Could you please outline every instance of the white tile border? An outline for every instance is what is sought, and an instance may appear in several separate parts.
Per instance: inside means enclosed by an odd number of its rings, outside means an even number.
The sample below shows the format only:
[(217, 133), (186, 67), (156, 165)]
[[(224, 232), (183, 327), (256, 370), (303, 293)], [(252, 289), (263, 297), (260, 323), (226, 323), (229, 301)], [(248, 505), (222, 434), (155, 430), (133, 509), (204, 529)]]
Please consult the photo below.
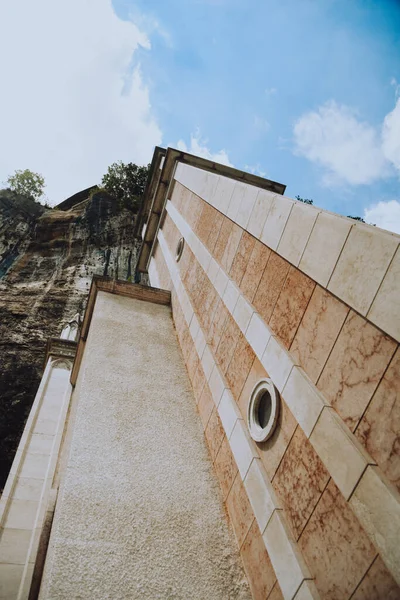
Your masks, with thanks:
[[(270, 336), (261, 358), (262, 364), (287, 403), (307, 437), (310, 437), (326, 404), (325, 400), (305, 373), (295, 362), (288, 351), (283, 347), (267, 326), (263, 323)], [(343, 465), (343, 452), (325, 452), (322, 445), (318, 443), (317, 438), (318, 428), (314, 436), (314, 448), (345, 498), (349, 497), (356, 492), (360, 483), (357, 473), (361, 476), (366, 466), (375, 464), (366, 451), (361, 449), (360, 445), (354, 434), (347, 429), (338, 414), (335, 418), (337, 427), (329, 427), (329, 433), (334, 433), (333, 445), (347, 446), (346, 459), (352, 461), (351, 465)], [(257, 336), (247, 335), (252, 319), (260, 318), (254, 310), (245, 333), (245, 337), (256, 353), (260, 354), (262, 345)], [(220, 266), (217, 277), (223, 277), (222, 294), (219, 290), (218, 281), (214, 287), (222, 298), (230, 280)], [(167, 210), (179, 229), (178, 223), (183, 220), (173, 205), (168, 201)], [(383, 503), (376, 502), (372, 509), (376, 521), (379, 521)], [(234, 319), (240, 318), (240, 312), (233, 310), (231, 314)], [(194, 235), (185, 222), (181, 231), (189, 231)], [(243, 294), (240, 294), (236, 302), (237, 306)], [(375, 544), (377, 537), (370, 536)], [(400, 538), (400, 522), (397, 536)]]

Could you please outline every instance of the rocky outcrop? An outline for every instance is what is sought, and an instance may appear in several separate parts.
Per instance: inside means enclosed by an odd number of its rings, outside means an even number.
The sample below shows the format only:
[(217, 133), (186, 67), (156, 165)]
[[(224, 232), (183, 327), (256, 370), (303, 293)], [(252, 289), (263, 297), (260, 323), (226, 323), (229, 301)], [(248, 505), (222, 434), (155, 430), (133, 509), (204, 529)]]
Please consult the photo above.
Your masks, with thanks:
[(1, 191), (0, 196), (0, 456), (0, 490), (4, 484), (27, 417), (41, 378), (46, 342), (49, 337), (59, 336), (63, 323), (84, 310), (92, 275), (97, 274), (132, 280), (138, 249), (138, 242), (134, 234), (135, 215), (128, 203), (118, 203), (104, 191), (98, 191), (83, 200), (78, 194), (74, 203), (60, 205), (64, 210), (57, 208), (49, 210), (28, 199), (16, 196), (8, 191)]

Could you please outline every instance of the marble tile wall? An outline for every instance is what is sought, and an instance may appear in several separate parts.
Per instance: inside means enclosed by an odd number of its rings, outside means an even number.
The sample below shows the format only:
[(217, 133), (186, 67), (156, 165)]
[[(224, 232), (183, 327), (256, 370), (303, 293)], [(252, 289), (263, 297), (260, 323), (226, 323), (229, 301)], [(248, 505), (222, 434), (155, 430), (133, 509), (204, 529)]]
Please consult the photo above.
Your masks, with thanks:
[[(381, 419), (383, 400), (388, 394), (394, 415), (397, 408), (399, 365), (396, 343), (343, 302), (293, 266), (294, 259), (289, 246), (290, 261), (266, 246), (203, 200), (176, 182), (172, 203), (178, 208), (185, 204), (181, 214), (190, 214), (191, 228), (212, 254), (214, 259), (229, 275), (240, 291), (254, 307), (310, 378), (324, 394), (388, 477), (398, 484), (398, 457), (396, 453), (396, 428), (390, 425), (390, 419)], [(358, 589), (377, 558), (376, 550), (369, 552), (370, 541), (286, 404), (282, 400), (282, 409), (277, 429), (270, 440), (257, 448), (258, 455), (283, 506), (292, 535), (298, 542), (309, 566), (329, 561), (331, 568), (313, 576), (321, 597), (334, 598), (336, 591), (333, 572), (341, 568), (341, 553), (352, 555), (345, 547), (347, 515), (342, 521), (332, 521), (332, 535), (338, 551), (331, 556), (328, 549), (321, 549), (321, 555), (315, 556), (307, 550), (314, 542), (306, 541), (323, 533), (316, 526), (322, 519), (317, 507), (326, 508), (326, 513), (342, 510), (344, 505), (357, 526), (352, 531), (352, 544), (362, 549), (363, 561), (354, 549), (353, 558), (349, 558), (348, 581), (339, 583), (345, 599)], [(254, 384), (267, 373), (187, 244), (181, 260), (177, 265), (207, 342), (211, 347), (241, 413), (245, 419), (249, 394)], [(229, 498), (237, 475), (237, 467), (216, 411), (211, 403), (212, 396), (199, 362), (192, 373), (200, 415), (225, 499)], [(178, 237), (171, 218), (166, 215), (163, 232), (173, 254)], [(386, 567), (382, 566), (382, 580), (377, 584), (380, 591), (392, 587), (393, 581)], [(318, 225), (323, 231), (325, 212), (315, 215), (313, 232)], [(272, 599), (282, 593), (277, 583), (268, 591)], [(354, 365), (354, 372), (345, 370), (347, 355)], [(164, 278), (168, 282), (168, 271), (159, 259)], [(194, 348), (183, 350), (189, 361)], [(346, 229), (340, 222), (341, 233), (344, 238)], [(261, 212), (261, 202), (252, 204)], [(388, 441), (381, 449), (382, 435)], [(194, 201), (202, 207), (198, 210), (193, 209)], [(325, 285), (324, 277), (321, 273), (320, 282)], [(311, 222), (308, 214), (304, 222)], [(185, 347), (190, 345), (183, 337)]]

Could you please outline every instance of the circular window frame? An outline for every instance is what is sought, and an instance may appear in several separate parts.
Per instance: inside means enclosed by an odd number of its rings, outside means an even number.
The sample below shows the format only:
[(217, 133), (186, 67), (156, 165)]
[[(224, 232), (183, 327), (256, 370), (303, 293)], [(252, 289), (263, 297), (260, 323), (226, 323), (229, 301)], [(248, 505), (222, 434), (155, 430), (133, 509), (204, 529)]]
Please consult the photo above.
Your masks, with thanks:
[[(257, 442), (265, 442), (272, 436), (276, 427), (279, 415), (280, 405), (280, 399), (279, 394), (271, 379), (263, 379), (255, 385), (251, 394), (248, 409), (248, 426), (250, 434), (253, 440)], [(269, 394), (271, 403), (271, 412), (267, 423), (265, 427), (261, 427), (259, 420), (259, 407), (261, 398), (266, 392)]]
[(185, 240), (182, 236), (177, 243), (175, 258), (176, 262), (180, 262), (178, 261), (180, 260), (184, 249), (185, 244)]

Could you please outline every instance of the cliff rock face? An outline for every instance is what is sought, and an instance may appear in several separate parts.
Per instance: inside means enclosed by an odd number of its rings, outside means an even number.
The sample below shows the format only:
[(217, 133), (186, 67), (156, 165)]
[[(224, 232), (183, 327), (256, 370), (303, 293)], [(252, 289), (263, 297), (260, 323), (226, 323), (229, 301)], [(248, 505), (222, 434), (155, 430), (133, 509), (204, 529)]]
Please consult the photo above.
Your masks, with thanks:
[(92, 275), (97, 274), (132, 280), (139, 244), (134, 234), (135, 216), (128, 206), (117, 202), (105, 192), (100, 191), (72, 205), (64, 202), (59, 208), (48, 210), (33, 201), (3, 190), (0, 194), (0, 490), (4, 484), (26, 420), (41, 378), (46, 344), (48, 337), (59, 337), (63, 323), (84, 310)]

